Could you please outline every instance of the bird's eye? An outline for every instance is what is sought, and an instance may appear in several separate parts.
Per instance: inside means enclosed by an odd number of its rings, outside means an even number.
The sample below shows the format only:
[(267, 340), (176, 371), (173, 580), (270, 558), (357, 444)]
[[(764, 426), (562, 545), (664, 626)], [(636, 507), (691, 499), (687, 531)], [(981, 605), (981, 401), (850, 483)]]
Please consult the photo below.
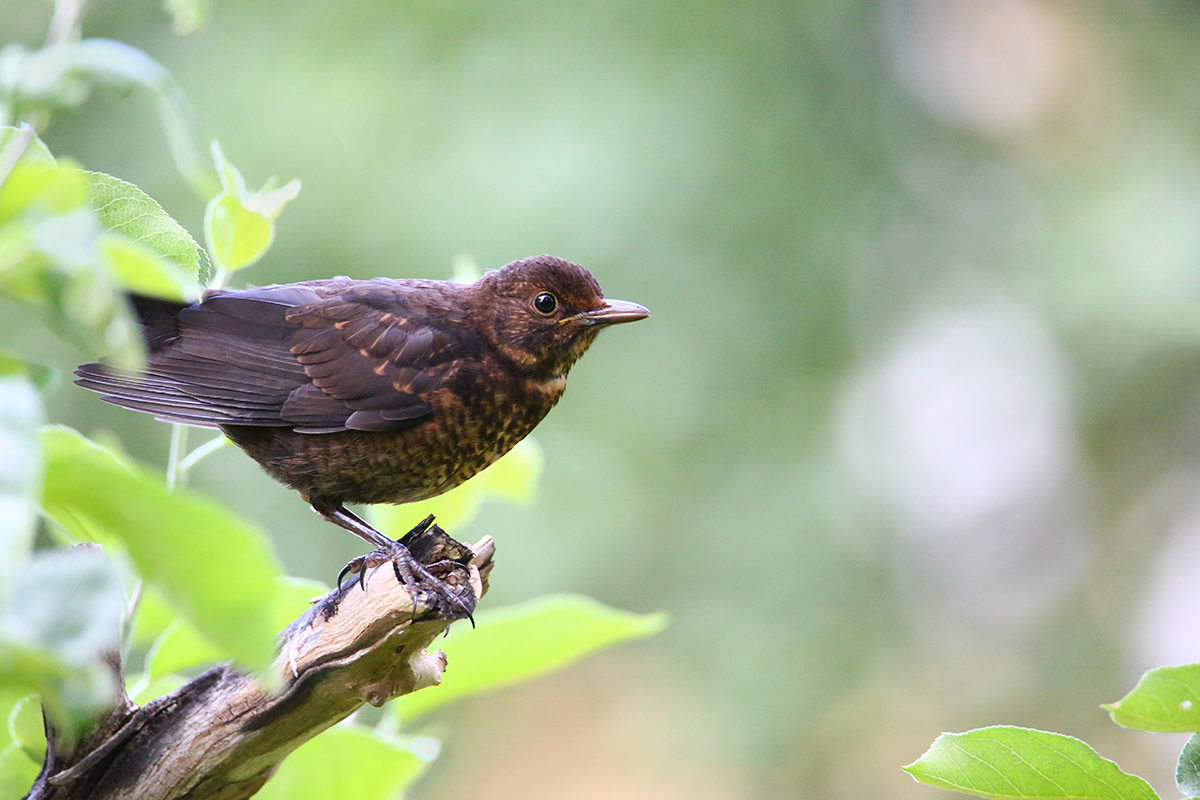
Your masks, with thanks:
[(556, 310), (558, 303), (554, 295), (547, 292), (542, 292), (534, 299), (534, 308), (540, 313), (547, 316)]

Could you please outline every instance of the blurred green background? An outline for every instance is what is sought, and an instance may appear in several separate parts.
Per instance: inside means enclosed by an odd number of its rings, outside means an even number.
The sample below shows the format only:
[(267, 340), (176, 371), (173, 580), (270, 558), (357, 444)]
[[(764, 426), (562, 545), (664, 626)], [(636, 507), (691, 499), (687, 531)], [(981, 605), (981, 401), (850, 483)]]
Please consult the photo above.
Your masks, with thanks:
[[(573, 372), (566, 398), (537, 432), (547, 463), (536, 507), (490, 506), (461, 538), (492, 534), (499, 543), (490, 607), (558, 590), (586, 592), (620, 608), (670, 611), (674, 623), (662, 636), (610, 652), (554, 677), (469, 702), (437, 723), (446, 755), (413, 794), (419, 798), (937, 798), (901, 772), (941, 732), (1004, 722), (1076, 734), (1173, 797), (1172, 768), (1181, 740), (1119, 730), (1097, 706), (1122, 696), (1149, 666), (1200, 661), (1200, 63), (1200, 3), (1033, 0), (812, 0), (808, 2), (432, 2), (216, 0), (207, 29), (179, 38), (156, 2), (94, 0), (83, 33), (126, 41), (166, 64), (190, 98), (198, 140), (217, 138), (254, 186), (272, 174), (305, 182), (267, 259), (236, 278), (259, 284), (339, 275), (446, 278), (462, 253), (488, 268), (544, 251), (588, 265), (611, 296), (647, 304), (652, 320), (605, 334)], [(54, 152), (138, 184), (198, 236), (204, 207), (178, 178), (148, 97), (102, 91), (76, 113), (54, 118), (44, 137)], [(265, 526), (292, 573), (329, 580), (360, 548), (230, 448), (199, 466), (192, 482)], [(120, 434), (136, 457), (163, 464), (169, 426), (108, 406), (64, 381), (49, 400), (52, 420)], [(0, 344), (63, 365), (97, 355), (23, 337), (42, 329), (24, 309), (4, 305)], [(0, 5), (0, 42), (42, 43), (50, 5), (8, 0)]]

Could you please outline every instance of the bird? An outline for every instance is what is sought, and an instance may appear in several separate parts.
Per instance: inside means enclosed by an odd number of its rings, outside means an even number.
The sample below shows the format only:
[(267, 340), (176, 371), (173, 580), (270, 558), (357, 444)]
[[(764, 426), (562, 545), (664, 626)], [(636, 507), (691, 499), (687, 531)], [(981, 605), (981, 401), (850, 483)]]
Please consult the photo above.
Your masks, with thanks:
[(541, 254), (488, 272), (473, 283), (380, 277), (366, 281), (341, 277), (236, 290), (210, 289), (193, 303), (130, 295), (148, 351), (144, 365), (131, 370), (100, 362), (83, 364), (75, 371), (77, 386), (100, 393), (103, 400), (173, 423), (219, 429), (278, 482), (297, 491), (318, 515), (367, 541), (376, 549), (351, 561), (338, 577), (357, 572), (362, 582), (368, 568), (391, 561), (398, 580), (412, 587), (428, 581), (443, 597), (446, 591), (401, 542), (392, 540), (348, 509), (346, 505), (399, 504), (425, 500), (453, 489), (498, 459), (532, 431), (563, 396), (568, 372), (605, 327), (645, 319), (650, 311), (635, 303), (605, 298), (597, 280), (584, 266), (559, 258)]

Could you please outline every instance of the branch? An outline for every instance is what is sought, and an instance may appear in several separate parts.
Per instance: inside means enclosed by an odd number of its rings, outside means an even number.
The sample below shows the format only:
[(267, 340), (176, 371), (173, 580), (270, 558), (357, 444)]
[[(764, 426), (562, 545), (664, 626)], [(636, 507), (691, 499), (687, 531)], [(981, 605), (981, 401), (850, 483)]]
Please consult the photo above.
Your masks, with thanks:
[[(110, 660), (121, 689), (113, 705), (75, 747), (65, 747), (47, 721), (47, 759), (26, 800), (106, 800), (110, 798), (232, 800), (250, 797), (270, 778), (284, 758), (298, 746), (368, 703), (378, 706), (391, 699), (439, 683), (447, 660), (442, 652), (425, 650), (452, 622), (466, 615), (461, 609), (420, 593), (415, 616), (409, 591), (395, 579), (390, 563), (370, 570), (364, 591), (357, 583), (321, 598), (283, 632), (280, 653), (270, 672), (280, 686), (273, 691), (229, 663), (214, 667), (174, 692), (138, 708), (125, 696), (118, 659)], [(469, 609), (486, 590), (495, 546), (487, 536), (469, 550), (445, 535), (436, 525), (408, 545), (414, 556), (446, 581)]]

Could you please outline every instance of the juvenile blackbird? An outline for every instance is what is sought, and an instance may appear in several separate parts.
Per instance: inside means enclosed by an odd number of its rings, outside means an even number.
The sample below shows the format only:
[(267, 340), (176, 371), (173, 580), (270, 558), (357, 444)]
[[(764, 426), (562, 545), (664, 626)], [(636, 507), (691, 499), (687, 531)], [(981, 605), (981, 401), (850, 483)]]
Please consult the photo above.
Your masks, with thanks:
[(103, 394), (104, 400), (172, 422), (220, 429), (272, 477), (299, 492), (319, 515), (370, 542), (378, 550), (349, 563), (343, 574), (392, 561), (398, 578), (412, 586), (416, 576), (440, 584), (398, 544), (346, 509), (346, 504), (405, 503), (440, 495), (481, 471), (530, 433), (562, 396), (568, 371), (605, 326), (646, 318), (650, 312), (635, 303), (605, 299), (594, 276), (577, 264), (545, 255), (514, 262), (469, 284), (427, 280), (352, 280), (344, 277), (242, 290), (213, 290), (193, 304), (133, 297), (148, 347), (146, 367), (133, 373), (96, 362), (77, 369), (77, 385)]

